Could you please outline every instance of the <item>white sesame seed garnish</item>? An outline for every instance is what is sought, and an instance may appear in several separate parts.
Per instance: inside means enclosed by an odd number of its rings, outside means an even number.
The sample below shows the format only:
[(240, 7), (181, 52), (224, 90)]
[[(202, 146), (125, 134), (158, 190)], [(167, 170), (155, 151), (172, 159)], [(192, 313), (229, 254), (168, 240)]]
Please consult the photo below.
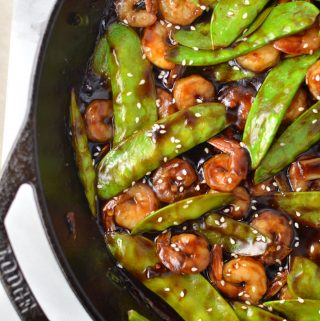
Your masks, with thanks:
[(317, 121), (317, 119), (314, 119), (312, 122), (312, 124), (315, 124)]
[(192, 267), (191, 270), (193, 272), (197, 272), (198, 270), (198, 268), (194, 267)]
[(216, 220), (214, 221), (216, 225), (220, 226), (220, 221), (218, 220)]
[(170, 290), (170, 288), (164, 288), (165, 293), (166, 292), (169, 292)]
[(193, 26), (190, 26), (190, 30), (196, 31), (195, 30), (197, 29)]
[(181, 186), (180, 185), (179, 190), (180, 193), (183, 192), (184, 188), (185, 187)]
[(295, 242), (294, 246), (297, 247), (299, 247), (300, 242), (299, 244), (299, 242)]
[(242, 142), (241, 141), (239, 145), (243, 148), (245, 148), (246, 145)]
[(248, 307), (243, 305), (240, 307), (244, 310), (248, 309)]
[(268, 186), (266, 186), (267, 193), (268, 192), (272, 191), (270, 190), (272, 189)]
[(248, 13), (244, 13), (242, 17), (244, 19), (246, 19), (248, 17)]
[(177, 30), (181, 29), (181, 27), (177, 25), (176, 24), (175, 29), (177, 29)]
[(233, 16), (235, 14), (231, 11), (228, 11), (227, 14), (227, 16)]
[(193, 47), (194, 52), (195, 51), (198, 51), (200, 49), (197, 47)]
[(303, 188), (300, 187), (296, 188), (296, 192), (300, 192), (302, 189)]
[(206, 6), (202, 5), (199, 7), (203, 10), (206, 10)]
[(246, 5), (250, 5), (250, 1), (248, 0), (244, 0), (244, 4)]
[(306, 44), (303, 44), (303, 48), (307, 48), (309, 46), (308, 43), (304, 43)]
[(139, 83), (139, 85), (144, 85), (146, 83), (145, 79), (141, 79)]
[(196, 113), (195, 116), (196, 117), (198, 118), (202, 116), (201, 115), (200, 113)]
[(140, 117), (136, 117), (135, 120), (136, 123), (138, 123), (140, 119), (138, 118)]
[(280, 146), (282, 146), (282, 147), (286, 145), (286, 144), (282, 142), (281, 141)]
[(185, 293), (183, 289), (180, 293), (180, 297), (183, 298), (185, 295)]
[(295, 212), (297, 213), (295, 213), (297, 217), (300, 217), (301, 215), (301, 213), (297, 211)]
[(311, 110), (313, 111), (313, 113), (317, 114), (318, 112), (318, 110), (316, 109)]
[(294, 224), (295, 228), (297, 228), (298, 230), (299, 226), (298, 222), (295, 222)]
[(320, 75), (318, 73), (315, 78), (315, 79), (318, 83), (320, 80)]
[(132, 92), (128, 92), (127, 95), (127, 96), (131, 96), (132, 94)]
[(203, 101), (202, 99), (198, 98), (196, 100), (197, 103), (201, 104)]
[(298, 297), (298, 302), (300, 303), (304, 303), (304, 299), (303, 299), (300, 297)]
[(236, 243), (234, 239), (232, 238), (230, 238), (230, 242), (231, 244), (235, 244)]
[(164, 220), (162, 219), (164, 218), (160, 217), (156, 220), (160, 223)]
[(182, 61), (182, 66), (185, 66), (186, 64), (186, 60), (184, 58)]
[(166, 157), (164, 157), (163, 160), (165, 162), (167, 162), (168, 158)]
[(257, 210), (258, 209), (254, 206), (251, 206), (252, 211), (253, 210)]
[(165, 134), (166, 132), (166, 130), (163, 130), (163, 129), (158, 132), (161, 134)]
[(127, 76), (130, 78), (133, 77), (133, 74), (129, 72), (128, 74), (127, 72)]
[(306, 108), (303, 107), (299, 107), (298, 110), (299, 111), (301, 112), (302, 111)]
[(208, 312), (212, 312), (213, 309), (212, 308), (208, 308), (207, 311)]
[(229, 213), (231, 211), (229, 210), (231, 209), (227, 208), (222, 211), (225, 213)]
[(198, 184), (195, 188), (196, 191), (199, 191), (200, 190), (200, 186)]
[(128, 20), (126, 19), (125, 19), (122, 21), (126, 24), (128, 24)]
[(228, 177), (227, 181), (230, 185), (232, 182), (232, 178), (230, 177)]

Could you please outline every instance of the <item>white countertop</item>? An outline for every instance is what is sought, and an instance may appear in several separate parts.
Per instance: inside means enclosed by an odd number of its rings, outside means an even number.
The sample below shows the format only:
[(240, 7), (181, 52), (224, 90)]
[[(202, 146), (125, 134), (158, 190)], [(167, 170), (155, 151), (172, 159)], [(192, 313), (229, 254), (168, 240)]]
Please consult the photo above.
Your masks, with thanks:
[[(31, 187), (25, 184), (20, 189), (5, 222), (12, 245), (22, 269), (38, 301), (50, 320), (56, 321), (87, 321), (91, 319), (81, 305), (68, 285), (52, 253), (39, 217)], [(14, 0), (10, 44), (9, 67), (6, 96), (3, 138), (2, 164), (6, 158), (22, 124), (27, 111), (30, 80), (38, 44), (55, 0)], [(4, 291), (0, 283), (0, 319), (6, 321), (15, 321), (19, 319)]]

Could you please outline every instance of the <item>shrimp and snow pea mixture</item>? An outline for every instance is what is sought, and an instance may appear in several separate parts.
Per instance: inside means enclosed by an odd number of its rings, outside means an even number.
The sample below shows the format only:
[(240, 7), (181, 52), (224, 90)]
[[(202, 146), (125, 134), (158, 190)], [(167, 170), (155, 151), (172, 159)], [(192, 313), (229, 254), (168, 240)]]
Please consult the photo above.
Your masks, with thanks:
[[(143, 285), (165, 301), (183, 320), (274, 321), (320, 321), (320, 61), (319, 10), (315, 1), (219, 0), (118, 0), (104, 20), (79, 93), (71, 91), (70, 124), (77, 166), (90, 209), (104, 230), (107, 247), (121, 266)], [(129, 311), (129, 320), (147, 320), (136, 311)]]

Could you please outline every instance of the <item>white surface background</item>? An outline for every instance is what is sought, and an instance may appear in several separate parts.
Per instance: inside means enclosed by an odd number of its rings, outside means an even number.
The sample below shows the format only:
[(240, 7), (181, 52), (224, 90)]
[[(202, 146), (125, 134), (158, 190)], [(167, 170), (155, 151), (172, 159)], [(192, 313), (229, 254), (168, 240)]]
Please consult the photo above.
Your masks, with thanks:
[[(53, 255), (41, 223), (31, 187), (25, 184), (20, 189), (7, 217), (6, 224), (11, 241), (23, 271), (38, 301), (51, 321), (67, 320), (86, 321), (91, 320), (66, 282)], [(25, 117), (27, 110), (31, 76), (39, 42), (55, 0), (14, 0), (11, 32), (8, 79), (7, 84), (3, 139), (2, 162), (6, 159)], [(4, 321), (18, 321), (18, 317), (0, 284), (0, 319)]]

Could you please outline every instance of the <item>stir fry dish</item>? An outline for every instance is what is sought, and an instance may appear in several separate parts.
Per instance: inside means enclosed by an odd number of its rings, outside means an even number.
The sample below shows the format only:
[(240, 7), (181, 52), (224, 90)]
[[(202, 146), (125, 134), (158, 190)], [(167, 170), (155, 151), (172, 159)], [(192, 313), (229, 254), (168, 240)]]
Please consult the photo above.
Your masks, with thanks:
[[(103, 230), (108, 252), (112, 254), (119, 269), (123, 269), (144, 287), (151, 291), (175, 311), (181, 320), (194, 321), (320, 321), (320, 31), (318, 2), (314, 1), (220, 0), (117, 0), (103, 18), (97, 41), (80, 89), (71, 91), (70, 128), (76, 162), (90, 210)], [(137, 311), (128, 311), (128, 320), (148, 320)]]

